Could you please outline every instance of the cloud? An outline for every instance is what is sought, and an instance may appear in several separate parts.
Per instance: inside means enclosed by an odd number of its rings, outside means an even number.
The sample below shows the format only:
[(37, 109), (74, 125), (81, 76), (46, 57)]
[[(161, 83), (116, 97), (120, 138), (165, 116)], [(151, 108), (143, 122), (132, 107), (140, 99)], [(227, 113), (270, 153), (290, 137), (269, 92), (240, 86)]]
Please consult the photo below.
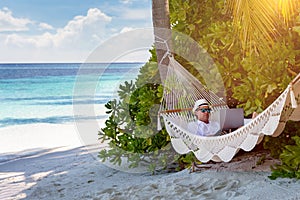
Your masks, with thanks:
[[(62, 49), (79, 47), (83, 48), (92, 46), (104, 39), (105, 35), (105, 25), (111, 21), (111, 17), (108, 16), (96, 8), (92, 8), (88, 10), (88, 11), (86, 16), (77, 16), (67, 23), (65, 27), (57, 29), (55, 33), (51, 33), (47, 32), (41, 35), (28, 36), (22, 35), (12, 34), (7, 36), (5, 43), (7, 45), (20, 46), (18, 47), (30, 46), (38, 48), (44, 47), (53, 48), (62, 48)], [(50, 30), (54, 28), (46, 23), (40, 23), (38, 28), (48, 29)]]
[(96, 8), (91, 8), (93, 9), (89, 9), (86, 16), (76, 16), (73, 20), (69, 21), (67, 25), (63, 28), (57, 30), (56, 34), (53, 34), (51, 38), (55, 47), (64, 49), (69, 47), (82, 49), (87, 48), (93, 48), (97, 44), (103, 41), (107, 37), (106, 35), (108, 34), (105, 28), (108, 23), (111, 22), (112, 18), (108, 16)]
[(151, 13), (149, 10), (150, 9), (125, 9), (124, 11), (123, 9), (121, 16), (123, 19), (130, 20), (145, 20), (145, 19), (147, 20), (152, 18)]
[(122, 33), (128, 32), (133, 30), (135, 28), (129, 27), (125, 27), (119, 32)]
[(53, 35), (47, 32), (41, 35), (35, 36), (34, 37), (24, 36), (16, 34), (11, 34), (7, 36), (4, 44), (7, 46), (12, 47), (29, 48), (27, 49), (38, 48), (47, 48), (52, 47), (54, 46)]
[(147, 2), (150, 0), (119, 0), (120, 3), (124, 4), (128, 5), (126, 4), (131, 4), (131, 5), (138, 2), (139, 3)]
[(30, 20), (25, 18), (15, 18), (12, 13), (8, 8), (5, 7), (0, 10), (0, 32), (13, 31), (25, 31), (29, 30), (28, 25), (33, 23), (34, 22)]
[(132, 0), (120, 0), (121, 3), (126, 4), (131, 4), (132, 2)]
[[(49, 24), (42, 22), (35, 22), (27, 19), (23, 26), (23, 30), (30, 28), (27, 32), (17, 32), (0, 34), (0, 58), (0, 62), (80, 62), (85, 61), (94, 50), (105, 41), (120, 34), (134, 30), (129, 26), (125, 26), (123, 29), (122, 26), (117, 27), (112, 25), (113, 18), (109, 16), (97, 8), (90, 8), (85, 15), (80, 15), (76, 16), (72, 19), (63, 27), (55, 29), (54, 27)], [(127, 17), (131, 18), (137, 10), (131, 12), (129, 11), (125, 12)], [(135, 36), (134, 41), (138, 42), (145, 39)], [(5, 13), (2, 9), (2, 13), (8, 14), (8, 16), (12, 16), (11, 12), (7, 9)], [(117, 53), (114, 45), (112, 52), (113, 53)], [(132, 56), (133, 59), (138, 60), (138, 56)], [(129, 24), (134, 26), (134, 23)], [(141, 9), (139, 12), (143, 13)], [(118, 46), (124, 44), (118, 44)]]
[(46, 23), (40, 23), (39, 26), (39, 30), (53, 30), (54, 28), (50, 25)]

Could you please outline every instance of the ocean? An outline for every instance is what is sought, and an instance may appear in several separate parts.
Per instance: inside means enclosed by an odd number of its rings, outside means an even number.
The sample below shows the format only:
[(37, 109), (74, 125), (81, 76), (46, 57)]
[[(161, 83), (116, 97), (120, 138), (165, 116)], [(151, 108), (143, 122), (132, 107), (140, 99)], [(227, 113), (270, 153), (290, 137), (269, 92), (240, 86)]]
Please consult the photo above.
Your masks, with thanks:
[(95, 112), (95, 116), (83, 116), (86, 118), (96, 118), (98, 119), (107, 117), (105, 113), (104, 105), (110, 100), (116, 98), (119, 85), (127, 81), (136, 79), (139, 70), (145, 63), (114, 63), (110, 64), (102, 63), (85, 64), (75, 63), (42, 63), (27, 64), (0, 64), (0, 127), (15, 126), (13, 125), (40, 123), (52, 123), (59, 124), (74, 121), (74, 104), (83, 106), (92, 105), (96, 108)]

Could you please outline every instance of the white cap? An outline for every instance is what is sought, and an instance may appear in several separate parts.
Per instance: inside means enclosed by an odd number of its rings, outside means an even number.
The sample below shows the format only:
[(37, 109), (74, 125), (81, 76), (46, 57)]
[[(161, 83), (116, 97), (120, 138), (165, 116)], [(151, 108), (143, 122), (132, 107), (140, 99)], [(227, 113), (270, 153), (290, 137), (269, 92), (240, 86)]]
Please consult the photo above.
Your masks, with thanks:
[(198, 107), (202, 105), (209, 105), (209, 104), (206, 99), (200, 99), (196, 101), (192, 110), (194, 113)]

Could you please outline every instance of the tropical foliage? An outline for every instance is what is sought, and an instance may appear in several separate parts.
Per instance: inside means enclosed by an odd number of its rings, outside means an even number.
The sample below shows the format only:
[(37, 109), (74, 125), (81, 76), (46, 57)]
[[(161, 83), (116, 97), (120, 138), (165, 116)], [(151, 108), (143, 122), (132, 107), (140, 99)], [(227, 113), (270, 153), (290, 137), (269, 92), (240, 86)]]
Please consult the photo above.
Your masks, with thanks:
[[(296, 57), (299, 53), (299, 49), (296, 45), (299, 40), (299, 35), (294, 29), (284, 28), (279, 30), (282, 37), (278, 38), (276, 42), (265, 40), (272, 49), (272, 54), (267, 51), (262, 51), (258, 54), (252, 50), (251, 52), (243, 50), (242, 40), (238, 39), (235, 33), (234, 24), (229, 13), (225, 12), (223, 0), (214, 0), (203, 3), (203, 1), (177, 1), (173, 0), (170, 4), (171, 21), (173, 29), (188, 35), (198, 42), (200, 46), (207, 50), (210, 55), (221, 72), (226, 89), (228, 104), (232, 107), (244, 107), (247, 116), (254, 111), (260, 112), (274, 100), (285, 88), (295, 74), (295, 72), (291, 72), (289, 68), (293, 68), (296, 72), (300, 71), (299, 65), (296, 67)], [(183, 66), (188, 65), (182, 61)]]
[(275, 179), (279, 177), (294, 178), (300, 179), (300, 138), (299, 136), (295, 136), (291, 138), (294, 142), (294, 145), (285, 145), (281, 154), (280, 155), (281, 165), (277, 165), (273, 168), (271, 176), (268, 176), (272, 179)]
[(300, 136), (300, 123), (298, 122), (296, 122), (288, 121), (284, 130), (282, 134), (277, 137), (265, 137), (263, 146), (265, 147), (263, 148), (270, 150), (271, 156), (274, 158), (280, 158), (281, 153), (282, 153), (285, 148), (286, 145), (295, 145), (295, 142), (292, 138), (296, 136)]
[(170, 150), (171, 146), (169, 145), (170, 141), (169, 136), (165, 129), (157, 132), (157, 123), (156, 125), (158, 109), (162, 95), (162, 87), (159, 83), (159, 75), (156, 62), (149, 61), (147, 64), (140, 69), (140, 74), (135, 83), (131, 82), (126, 82), (122, 85), (120, 85), (118, 93), (120, 100), (111, 100), (105, 105), (108, 110), (107, 112), (110, 116), (101, 132), (99, 132), (99, 136), (102, 141), (107, 140), (109, 141), (110, 149), (103, 149), (98, 156), (104, 161), (107, 159), (114, 164), (119, 164), (126, 158), (130, 163), (129, 167), (137, 167), (141, 164), (148, 167), (152, 172), (157, 168), (165, 167), (167, 162), (172, 162), (175, 156), (174, 152)]
[[(208, 1), (196, 0), (170, 0), (170, 20), (172, 29), (189, 36), (207, 51), (213, 60), (222, 76), (227, 96), (227, 102), (230, 107), (244, 107), (246, 117), (254, 111), (260, 112), (268, 106), (286, 87), (291, 80), (300, 70), (299, 54), (300, 46), (300, 18), (296, 16), (298, 6), (293, 0), (289, 0), (290, 3), (279, 9), (269, 8), (271, 1), (263, 0), (252, 1), (251, 9), (271, 13), (259, 19), (245, 10), (239, 14), (238, 10), (243, 10), (246, 4), (242, 4), (243, 0), (237, 1), (227, 1), (229, 7), (224, 0), (212, 0)], [(170, 138), (164, 129), (156, 132), (156, 117), (163, 89), (160, 83), (158, 69), (155, 63), (156, 59), (155, 51), (151, 49), (152, 58), (146, 65), (141, 68), (140, 73), (135, 82), (120, 84), (119, 101), (112, 100), (106, 104), (110, 116), (100, 134), (101, 139), (110, 141), (111, 149), (101, 151), (99, 155), (103, 160), (108, 159), (114, 163), (120, 163), (125, 156), (131, 163), (131, 167), (135, 167), (141, 162), (148, 162), (152, 171), (158, 165), (162, 166), (175, 160), (182, 165), (188, 165), (196, 160), (192, 154), (180, 156), (175, 156), (170, 146)], [(288, 123), (286, 130), (279, 138), (267, 138), (264, 143), (271, 150), (273, 155), (280, 157), (285, 164), (289, 165), (294, 157), (287, 158), (291, 152), (298, 152), (299, 144), (297, 137), (290, 138), (295, 135), (299, 135), (299, 131), (294, 131), (292, 136), (290, 130), (294, 127), (300, 128), (296, 123)], [(174, 55), (177, 60), (199, 79), (202, 79), (191, 63), (178, 55)], [(181, 51), (191, 51), (183, 45)], [(293, 164), (289, 169), (298, 169)], [(268, 27), (275, 31), (268, 32)], [(235, 6), (233, 2), (241, 2)], [(287, 12), (288, 8), (294, 12)], [(281, 150), (275, 152), (276, 147)], [(267, 5), (266, 9), (262, 5)], [(295, 145), (292, 147), (285, 145)]]

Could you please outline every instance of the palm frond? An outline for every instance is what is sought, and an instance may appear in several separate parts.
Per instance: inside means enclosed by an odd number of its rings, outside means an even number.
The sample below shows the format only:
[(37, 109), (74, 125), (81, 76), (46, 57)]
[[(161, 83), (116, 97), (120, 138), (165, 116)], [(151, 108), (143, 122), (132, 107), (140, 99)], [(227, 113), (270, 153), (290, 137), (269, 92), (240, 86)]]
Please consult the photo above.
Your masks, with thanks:
[(232, 14), (233, 18), (233, 22), (235, 26), (235, 31), (241, 40), (244, 49), (251, 49), (252, 47), (257, 48), (262, 47), (259, 49), (270, 49), (270, 44), (279, 33), (276, 29), (277, 22), (277, 18), (276, 9), (274, 9), (274, 2), (271, 0), (227, 0), (226, 3), (227, 10)]
[(291, 24), (292, 19), (295, 15), (297, 11), (296, 9), (298, 8), (299, 4), (298, 0), (278, 0), (278, 8), (284, 20), (284, 23), (289, 27)]

